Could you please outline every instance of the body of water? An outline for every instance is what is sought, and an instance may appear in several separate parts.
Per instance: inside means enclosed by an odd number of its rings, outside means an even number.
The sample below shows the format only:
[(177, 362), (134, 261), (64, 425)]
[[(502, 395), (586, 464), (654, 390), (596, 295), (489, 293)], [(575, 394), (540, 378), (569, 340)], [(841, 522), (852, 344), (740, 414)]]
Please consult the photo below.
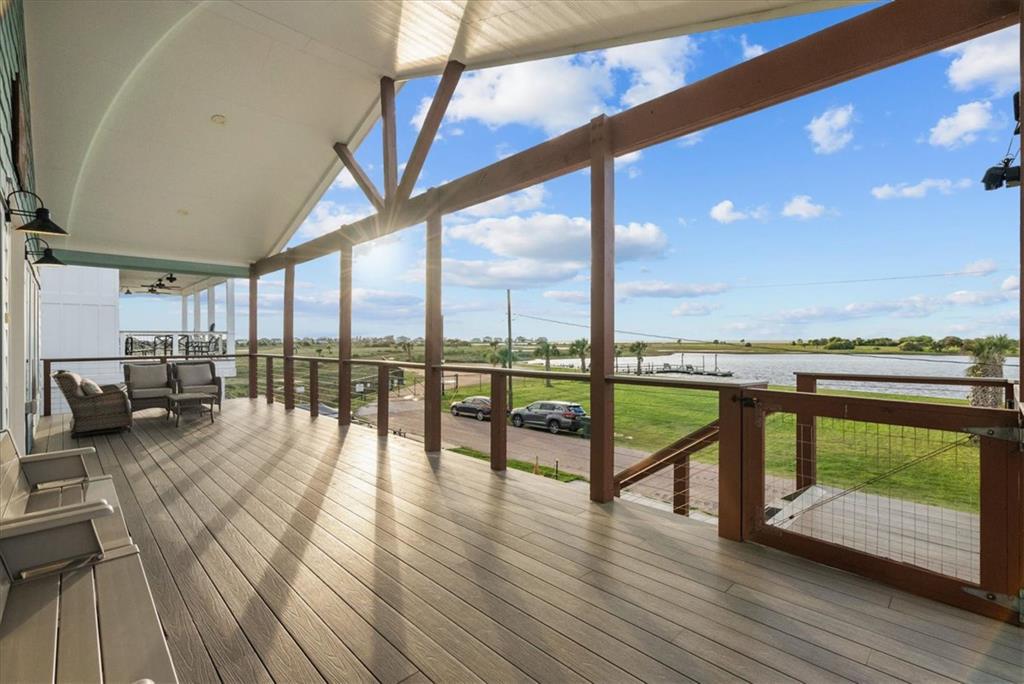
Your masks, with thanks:
[[(971, 361), (969, 356), (925, 355), (891, 355), (796, 353), (758, 354), (712, 353), (653, 354), (644, 358), (644, 364), (660, 365), (666, 363), (677, 365), (683, 363), (710, 370), (717, 366), (720, 370), (732, 371), (735, 379), (747, 381), (765, 381), (772, 385), (795, 386), (795, 372), (845, 373), (906, 376), (964, 377)], [(856, 382), (821, 382), (820, 387), (910, 395), (961, 398), (967, 397), (967, 388), (929, 385), (887, 384)], [(1018, 358), (1007, 358), (1003, 377), (1016, 380), (1018, 376)], [(550, 361), (554, 367), (578, 367), (580, 360), (561, 357)], [(619, 359), (619, 372), (628, 372), (635, 367), (635, 360), (624, 356)], [(535, 360), (530, 363), (543, 365), (543, 360)]]

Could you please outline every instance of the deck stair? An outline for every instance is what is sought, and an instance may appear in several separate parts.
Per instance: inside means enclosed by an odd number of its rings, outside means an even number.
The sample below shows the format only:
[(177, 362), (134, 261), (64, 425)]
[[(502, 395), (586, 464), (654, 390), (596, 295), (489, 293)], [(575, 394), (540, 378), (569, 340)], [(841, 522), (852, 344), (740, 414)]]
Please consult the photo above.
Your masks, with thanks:
[(684, 436), (616, 474), (614, 479), (616, 495), (620, 493), (622, 488), (629, 486), (663, 469), (681, 462), (693, 454), (719, 442), (719, 421), (715, 420)]

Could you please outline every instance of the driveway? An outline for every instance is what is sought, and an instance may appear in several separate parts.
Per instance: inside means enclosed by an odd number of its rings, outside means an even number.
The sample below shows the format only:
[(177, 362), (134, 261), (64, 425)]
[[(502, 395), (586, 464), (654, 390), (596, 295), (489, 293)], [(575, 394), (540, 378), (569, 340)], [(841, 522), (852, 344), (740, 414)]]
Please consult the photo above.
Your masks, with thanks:
[[(557, 465), (560, 471), (589, 477), (589, 441), (571, 433), (553, 435), (542, 429), (518, 428), (508, 425), (507, 456), (511, 459), (553, 467)], [(467, 417), (456, 417), (446, 412), (441, 418), (443, 447), (468, 447), (484, 453), (490, 453), (490, 423)], [(718, 489), (718, 465), (694, 460), (691, 464), (690, 483), (691, 506), (711, 515), (717, 515)], [(389, 426), (416, 435), (423, 435), (423, 405), (421, 400), (391, 399)], [(672, 504), (672, 468), (667, 468), (628, 488), (630, 492)], [(615, 467), (618, 471), (648, 456), (649, 452), (618, 446), (615, 450)], [(767, 501), (793, 490), (795, 486), (791, 480), (769, 476)], [(361, 417), (372, 422), (376, 420), (376, 404), (365, 406), (356, 413)], [(665, 434), (665, 443), (668, 444), (682, 435)]]

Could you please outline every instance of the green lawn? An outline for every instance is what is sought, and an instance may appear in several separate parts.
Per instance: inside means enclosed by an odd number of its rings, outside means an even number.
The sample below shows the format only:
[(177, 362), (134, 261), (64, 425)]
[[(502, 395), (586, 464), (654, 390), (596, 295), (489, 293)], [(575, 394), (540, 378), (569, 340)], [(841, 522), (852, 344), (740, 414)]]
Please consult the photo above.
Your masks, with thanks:
[[(527, 462), (513, 459), (507, 459), (506, 466), (510, 468), (527, 472), (538, 474), (541, 476), (556, 479), (562, 482), (570, 482), (583, 480), (587, 479), (579, 475), (556, 470), (550, 466), (532, 464)], [(487, 454), (468, 447), (456, 447), (451, 451), (477, 459), (489, 461), (491, 457)]]

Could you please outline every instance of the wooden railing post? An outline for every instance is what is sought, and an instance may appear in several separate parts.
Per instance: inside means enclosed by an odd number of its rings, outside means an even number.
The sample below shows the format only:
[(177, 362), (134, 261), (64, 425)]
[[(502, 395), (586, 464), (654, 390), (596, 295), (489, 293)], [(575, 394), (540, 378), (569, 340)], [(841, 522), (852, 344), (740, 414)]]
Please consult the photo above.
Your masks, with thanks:
[(1008, 381), (1004, 388), (1004, 392), (1005, 408), (1010, 409), (1016, 409), (1016, 400), (1015, 383)]
[(293, 410), (295, 405), (294, 347), (294, 310), (295, 288), (295, 269), (294, 264), (289, 264), (285, 269), (283, 328), (283, 355), (284, 405), (286, 410)]
[(251, 275), (249, 280), (248, 337), (248, 380), (249, 386), (248, 391), (250, 400), (258, 397), (258, 359), (256, 355), (258, 351), (258, 286), (259, 278), (255, 275)]
[(314, 360), (309, 360), (309, 409), (311, 417), (317, 417), (319, 414), (319, 378), (318, 361)]
[(378, 436), (387, 436), (389, 431), (390, 368), (386, 365), (379, 365), (377, 371), (377, 432)]
[(505, 471), (507, 466), (507, 385), (504, 378), (492, 375), (490, 386), (490, 402), (491, 406), (490, 421), (490, 459), (491, 469), (495, 471)]
[(266, 359), (266, 399), (268, 404), (274, 404), (274, 385), (273, 362), (273, 358), (268, 356)]
[(591, 242), (591, 329), (590, 336), (591, 352), (590, 375), (591, 430), (590, 451), (590, 499), (599, 503), (611, 501), (614, 496), (614, 386), (609, 380), (614, 371), (614, 292), (615, 260), (614, 161), (612, 154), (612, 133), (608, 118), (602, 114), (590, 122)]
[(677, 514), (689, 516), (690, 492), (690, 458), (687, 454), (682, 460), (673, 466), (673, 512)]
[(338, 390), (338, 424), (344, 426), (350, 425), (351, 420), (351, 379), (352, 367), (349, 361), (351, 357), (352, 285), (352, 244), (344, 241), (340, 249), (339, 304), (339, 336), (338, 347), (339, 359), (337, 383)]
[[(796, 415), (796, 488), (800, 490), (815, 484), (816, 480), (817, 457), (816, 448), (816, 420), (813, 414), (799, 411)], [(796, 391), (801, 392), (815, 393), (817, 389), (817, 381), (816, 376), (796, 373)]]
[(980, 585), (983, 590), (1016, 597), (1024, 586), (1024, 493), (1024, 456), (1018, 443), (992, 438), (983, 437), (980, 442)]
[(719, 392), (719, 500), (718, 535), (735, 541), (743, 541), (743, 421), (742, 390), (730, 388)]
[(50, 416), (52, 409), (52, 380), (51, 376), (52, 368), (52, 362), (47, 359), (43, 359), (43, 416)]
[(441, 299), (442, 220), (440, 215), (434, 214), (428, 218), (426, 236), (425, 332), (424, 405), (424, 449), (429, 453), (439, 451), (441, 446), (441, 422), (442, 372), (439, 366), (442, 361), (442, 349), (443, 341)]

